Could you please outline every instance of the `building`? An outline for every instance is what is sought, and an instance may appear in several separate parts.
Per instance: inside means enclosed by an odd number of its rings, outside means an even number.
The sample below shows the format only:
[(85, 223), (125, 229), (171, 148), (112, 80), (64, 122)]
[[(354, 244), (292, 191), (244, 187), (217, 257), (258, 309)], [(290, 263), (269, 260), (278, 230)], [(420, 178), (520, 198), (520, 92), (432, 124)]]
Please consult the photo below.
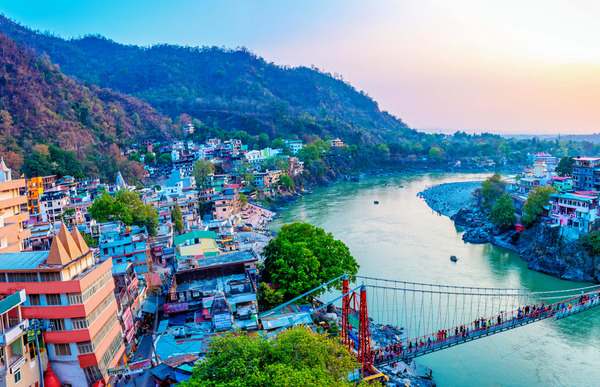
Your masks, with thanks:
[(573, 180), (572, 178), (567, 176), (563, 177), (559, 176), (552, 176), (551, 180), (552, 184), (552, 185), (558, 192), (562, 193), (572, 191), (574, 188), (573, 184)]
[(21, 289), (11, 294), (0, 296), (0, 385), (9, 387), (18, 386), (36, 386), (40, 384), (40, 367), (44, 370), (47, 363), (46, 351), (40, 347), (40, 358), (38, 360), (35, 340), (29, 340), (27, 335), (30, 324), (28, 319), (23, 317), (21, 308), (26, 299), (25, 291)]
[(227, 188), (223, 190), (222, 194), (214, 198), (213, 197), (214, 203), (213, 218), (217, 220), (227, 220), (236, 215), (238, 215), (241, 209), (241, 202), (239, 198), (239, 194), (236, 190)]
[(100, 232), (99, 241), (100, 259), (103, 261), (108, 260), (112, 260), (114, 265), (121, 263), (127, 262), (132, 264), (136, 273), (140, 275), (148, 272), (151, 262), (150, 247), (146, 228), (134, 225), (130, 226), (126, 226), (119, 222), (112, 222), (99, 225)]
[(597, 228), (596, 222), (598, 218), (598, 192), (575, 192), (573, 193), (560, 193), (551, 195), (550, 202), (551, 206), (549, 215), (553, 222), (561, 227), (563, 234), (576, 239), (580, 234), (585, 234)]
[(39, 216), (41, 209), (39, 200), (44, 192), (43, 177), (33, 177), (26, 180), (27, 188), (28, 208), (29, 214), (33, 217)]
[(548, 153), (544, 152), (538, 152), (540, 153), (535, 153), (533, 156), (533, 164), (539, 163), (540, 165), (541, 163), (545, 164), (547, 171), (551, 173), (555, 171), (557, 166), (559, 162), (558, 158)]
[(124, 352), (121, 327), (117, 317), (117, 306), (114, 295), (114, 282), (112, 278), (112, 260), (97, 263), (91, 251), (76, 228), (69, 232), (63, 224), (53, 240), (49, 251), (35, 251), (0, 254), (0, 294), (8, 295), (14, 293), (14, 289), (24, 289), (27, 296), (25, 304), (21, 306), (23, 318), (38, 319), (41, 323), (49, 360), (55, 372), (63, 385), (80, 386), (88, 386), (107, 377), (107, 370), (118, 365)]
[(339, 138), (335, 138), (330, 141), (330, 146), (334, 148), (338, 148), (345, 147), (345, 143)]
[(174, 245), (176, 248), (176, 256), (177, 268), (180, 270), (192, 269), (198, 267), (198, 261), (205, 257), (209, 257), (219, 255), (220, 251), (216, 242), (217, 234), (211, 231), (196, 230), (173, 237), (174, 238)]
[(45, 190), (40, 199), (40, 210), (41, 220), (44, 222), (56, 223), (54, 222), (62, 221), (62, 217), (66, 208), (70, 202), (70, 197), (67, 190), (60, 187), (56, 187), (48, 190)]
[(584, 191), (595, 190), (600, 190), (600, 157), (574, 157), (573, 174), (575, 189)]
[(139, 319), (136, 318), (140, 312), (141, 304), (146, 295), (146, 287), (139, 281), (131, 263), (126, 262), (113, 265), (112, 272), (115, 283), (115, 297), (117, 302), (118, 308), (117, 314), (120, 321), (126, 345), (131, 349), (131, 345), (134, 343), (136, 331), (139, 326)]
[(3, 158), (0, 158), (0, 252), (16, 252), (21, 251), (27, 247), (30, 231), (26, 228), (26, 224), (29, 219), (27, 208), (27, 197), (21, 193), (25, 191), (26, 183), (25, 179), (12, 179), (12, 172), (6, 165)]
[(285, 145), (292, 155), (296, 155), (303, 147), (304, 146), (302, 141), (300, 140), (285, 140)]

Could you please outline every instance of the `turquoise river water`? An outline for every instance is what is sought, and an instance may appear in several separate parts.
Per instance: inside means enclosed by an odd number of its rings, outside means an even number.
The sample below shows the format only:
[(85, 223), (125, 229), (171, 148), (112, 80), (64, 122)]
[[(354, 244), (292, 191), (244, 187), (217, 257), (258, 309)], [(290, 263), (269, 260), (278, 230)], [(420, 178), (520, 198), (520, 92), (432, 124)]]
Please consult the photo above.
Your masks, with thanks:
[[(324, 228), (346, 243), (361, 265), (360, 274), (371, 276), (421, 282), (467, 286), (525, 288), (533, 291), (577, 287), (581, 284), (561, 280), (529, 270), (516, 254), (488, 245), (465, 244), (449, 218), (435, 214), (416, 194), (429, 186), (445, 182), (482, 179), (482, 175), (452, 174), (433, 175), (397, 175), (365, 179), (358, 183), (339, 183), (319, 189), (289, 205), (280, 212), (274, 226), (293, 221), (306, 221)], [(439, 386), (600, 386), (600, 310), (593, 310), (562, 320), (548, 320), (432, 354), (419, 358), (418, 362), (433, 369), (433, 375)], [(458, 264), (449, 261), (450, 254), (460, 257)], [(374, 200), (380, 201), (380, 205), (373, 205)]]

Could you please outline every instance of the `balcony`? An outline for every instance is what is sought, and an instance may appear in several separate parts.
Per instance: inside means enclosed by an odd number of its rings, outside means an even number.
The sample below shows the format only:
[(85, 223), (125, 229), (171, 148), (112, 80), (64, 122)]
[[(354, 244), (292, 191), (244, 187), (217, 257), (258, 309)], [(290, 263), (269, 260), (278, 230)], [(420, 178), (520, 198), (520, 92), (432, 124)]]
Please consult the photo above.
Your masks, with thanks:
[(0, 345), (9, 345), (26, 332), (29, 327), (29, 320), (26, 319), (19, 322), (15, 322), (15, 325), (10, 327), (10, 328), (5, 330), (0, 336)]

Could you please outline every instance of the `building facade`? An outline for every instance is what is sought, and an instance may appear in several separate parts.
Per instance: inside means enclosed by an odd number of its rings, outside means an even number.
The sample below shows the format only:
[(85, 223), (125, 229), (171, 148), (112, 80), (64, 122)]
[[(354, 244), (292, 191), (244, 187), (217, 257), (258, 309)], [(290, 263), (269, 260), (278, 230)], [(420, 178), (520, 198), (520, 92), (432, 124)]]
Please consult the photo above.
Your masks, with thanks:
[(27, 240), (30, 235), (30, 231), (25, 227), (29, 217), (27, 210), (27, 198), (24, 194), (26, 185), (25, 179), (12, 179), (12, 172), (6, 165), (3, 159), (0, 159), (0, 252), (17, 252), (27, 248)]
[(53, 240), (49, 251), (34, 251), (0, 254), (0, 293), (5, 295), (13, 293), (15, 289), (24, 289), (28, 297), (22, 308), (22, 317), (40, 321), (44, 331), (43, 336), (52, 368), (64, 386), (87, 386), (107, 378), (107, 370), (118, 365), (124, 353), (124, 349), (121, 327), (117, 317), (117, 306), (113, 292), (115, 287), (112, 277), (112, 260), (96, 263), (92, 252), (76, 228), (69, 232), (63, 224), (60, 230)]

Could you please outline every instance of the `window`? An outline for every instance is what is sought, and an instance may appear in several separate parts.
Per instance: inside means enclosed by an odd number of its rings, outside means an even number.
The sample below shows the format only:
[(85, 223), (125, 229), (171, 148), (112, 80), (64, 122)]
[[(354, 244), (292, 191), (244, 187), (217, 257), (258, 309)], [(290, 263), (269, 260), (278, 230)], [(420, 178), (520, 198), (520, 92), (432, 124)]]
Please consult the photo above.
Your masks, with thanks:
[(40, 295), (38, 294), (30, 294), (28, 295), (29, 299), (29, 304), (32, 305), (40, 305)]
[(81, 293), (69, 293), (68, 296), (69, 304), (71, 305), (78, 304), (82, 304), (83, 302)]
[(42, 282), (57, 281), (61, 281), (61, 279), (60, 272), (42, 272), (44, 273), (40, 273), (40, 279)]
[(83, 369), (87, 380), (90, 385), (97, 381), (98, 379), (102, 378), (102, 374), (97, 366), (92, 366)]
[(77, 318), (72, 320), (73, 328), (74, 329), (84, 329), (88, 327), (88, 323), (87, 319), (83, 318)]
[(14, 383), (18, 383), (21, 379), (21, 369), (19, 369), (14, 372)]
[(49, 305), (61, 305), (61, 299), (60, 294), (47, 294), (46, 296), (48, 306)]
[(71, 354), (70, 344), (54, 344), (55, 352), (56, 356), (70, 356)]
[(51, 319), (49, 320), (50, 324), (50, 328), (55, 331), (60, 331), (65, 330), (64, 320), (62, 319)]
[(77, 342), (78, 350), (80, 354), (89, 353), (93, 352), (93, 348), (92, 343), (88, 341), (89, 342), (82, 342), (78, 343)]

